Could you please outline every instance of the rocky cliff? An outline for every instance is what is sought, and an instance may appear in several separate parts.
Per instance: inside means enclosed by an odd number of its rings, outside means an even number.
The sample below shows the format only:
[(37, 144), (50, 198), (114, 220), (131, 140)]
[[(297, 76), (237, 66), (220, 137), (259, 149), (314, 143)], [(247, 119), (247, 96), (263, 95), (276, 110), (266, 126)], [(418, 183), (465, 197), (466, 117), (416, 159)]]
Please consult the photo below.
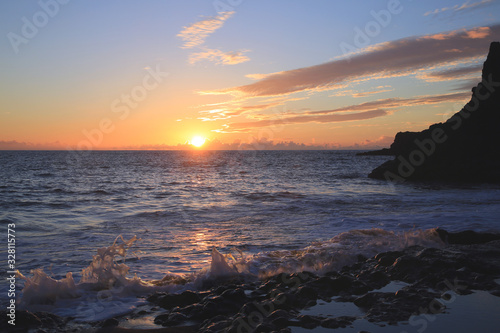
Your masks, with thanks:
[(482, 81), (472, 89), (472, 96), (470, 101), (458, 112), (445, 122), (432, 125), (427, 129), (420, 132), (401, 132), (397, 134), (393, 143), (390, 148), (390, 152), (395, 155), (394, 159), (386, 162), (372, 171), (368, 177), (393, 181), (416, 180), (500, 182), (500, 42), (492, 42), (482, 72)]

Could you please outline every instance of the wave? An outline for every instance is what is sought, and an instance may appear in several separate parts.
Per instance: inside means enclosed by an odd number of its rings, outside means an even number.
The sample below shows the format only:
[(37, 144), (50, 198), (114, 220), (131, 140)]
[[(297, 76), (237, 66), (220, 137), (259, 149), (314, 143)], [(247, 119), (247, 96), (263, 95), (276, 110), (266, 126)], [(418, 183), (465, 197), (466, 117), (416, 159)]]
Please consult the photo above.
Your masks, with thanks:
[(275, 201), (281, 199), (299, 199), (307, 197), (303, 194), (294, 192), (285, 191), (281, 191), (283, 192), (272, 192), (274, 193), (266, 192), (256, 192), (243, 195), (246, 198), (253, 201), (258, 200)]
[[(313, 243), (301, 250), (281, 250), (248, 255), (240, 251), (224, 254), (220, 253), (216, 248), (212, 248), (210, 266), (195, 273), (187, 274), (174, 274), (167, 271), (161, 280), (144, 280), (136, 275), (128, 278), (130, 268), (125, 262), (127, 250), (140, 240), (135, 236), (128, 240), (119, 235), (111, 246), (98, 249), (89, 266), (83, 269), (80, 281), (76, 282), (71, 271), (65, 277), (58, 279), (52, 278), (40, 268), (31, 271), (31, 277), (18, 272), (18, 276), (24, 280), (24, 286), (19, 304), (19, 308), (34, 311), (48, 311), (60, 315), (73, 317), (78, 321), (94, 321), (112, 317), (129, 311), (145, 301), (140, 297), (159, 291), (174, 293), (189, 290), (200, 290), (209, 285), (215, 285), (231, 276), (251, 281), (261, 279), (284, 272), (289, 273), (308, 271), (319, 273), (340, 269), (344, 266), (357, 262), (360, 257), (367, 258), (381, 252), (399, 250), (412, 245), (420, 245), (430, 247), (442, 247), (444, 244), (435, 229), (419, 230), (398, 233), (381, 229), (364, 229), (344, 232), (326, 241)], [(101, 303), (104, 293), (118, 302), (123, 306), (116, 307), (112, 302), (96, 305), (91, 303)], [(103, 309), (98, 313), (90, 310), (98, 307)], [(80, 304), (85, 304), (87, 311), (81, 311)]]

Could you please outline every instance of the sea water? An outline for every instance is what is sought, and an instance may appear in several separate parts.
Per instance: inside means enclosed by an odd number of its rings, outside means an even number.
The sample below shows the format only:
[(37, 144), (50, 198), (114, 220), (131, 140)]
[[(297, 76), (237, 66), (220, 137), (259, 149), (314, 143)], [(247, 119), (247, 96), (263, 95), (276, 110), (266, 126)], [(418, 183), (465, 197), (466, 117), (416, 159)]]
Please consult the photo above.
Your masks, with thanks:
[[(159, 290), (172, 292), (198, 288), (200, 280), (227, 274), (244, 274), (258, 278), (284, 271), (289, 272), (307, 269), (318, 272), (338, 268), (353, 261), (359, 253), (369, 257), (379, 252), (413, 245), (442, 246), (431, 229), (438, 227), (448, 230), (500, 231), (500, 186), (480, 184), (394, 183), (366, 178), (369, 171), (389, 158), (382, 156), (356, 156), (356, 151), (101, 151), (89, 152), (27, 151), (0, 152), (0, 223), (6, 235), (8, 224), (15, 224), (16, 239), (17, 301), (21, 308), (40, 309), (85, 320), (97, 320), (124, 313), (145, 302), (145, 296)], [(2, 299), (7, 295), (8, 286), (2, 283), (0, 292)], [(7, 258), (2, 258), (0, 270), (7, 271)]]

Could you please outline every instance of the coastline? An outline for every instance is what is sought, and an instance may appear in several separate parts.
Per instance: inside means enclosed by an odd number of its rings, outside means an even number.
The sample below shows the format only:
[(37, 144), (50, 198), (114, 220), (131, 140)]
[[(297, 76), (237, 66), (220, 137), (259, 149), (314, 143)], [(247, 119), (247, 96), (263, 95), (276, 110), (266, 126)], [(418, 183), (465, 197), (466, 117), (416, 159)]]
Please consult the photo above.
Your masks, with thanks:
[[(494, 304), (500, 305), (500, 234), (478, 233), (471, 231), (451, 233), (436, 228), (435, 234), (447, 244), (440, 248), (434, 247), (410, 246), (400, 251), (382, 252), (370, 258), (359, 256), (357, 262), (339, 270), (318, 274), (305, 271), (289, 274), (283, 273), (258, 281), (239, 275), (230, 275), (216, 281), (207, 281), (205, 287), (197, 291), (185, 291), (180, 294), (157, 292), (148, 297), (148, 305), (138, 308), (126, 315), (98, 322), (77, 324), (68, 319), (45, 313), (18, 312), (18, 332), (34, 327), (45, 328), (52, 332), (173, 332), (302, 332), (301, 329), (316, 331), (349, 328), (364, 322), (383, 331), (390, 327), (423, 327), (426, 316), (444, 316), (449, 306), (455, 300), (478, 291), (485, 292), (492, 296)], [(358, 315), (310, 314), (315, 307), (328, 306), (335, 308), (340, 305), (358, 309)], [(1, 327), (8, 332), (17, 332), (9, 327)], [(143, 324), (131, 327), (134, 322)], [(426, 325), (432, 325), (429, 319)]]

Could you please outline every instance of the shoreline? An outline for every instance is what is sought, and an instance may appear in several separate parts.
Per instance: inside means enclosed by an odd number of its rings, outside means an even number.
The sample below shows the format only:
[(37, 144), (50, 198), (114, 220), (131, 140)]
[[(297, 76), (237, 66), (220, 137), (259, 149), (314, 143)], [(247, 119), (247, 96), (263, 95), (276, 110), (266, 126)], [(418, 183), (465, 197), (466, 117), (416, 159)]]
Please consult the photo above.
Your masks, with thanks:
[[(16, 330), (20, 332), (35, 327), (45, 328), (53, 332), (155, 332), (280, 332), (284, 333), (303, 329), (314, 330), (351, 327), (356, 322), (365, 321), (380, 327), (410, 324), (415, 323), (418, 316), (428, 314), (439, 316), (446, 311), (449, 300), (472, 294), (476, 291), (483, 291), (492, 295), (500, 307), (500, 234), (478, 233), (471, 231), (452, 233), (437, 228), (436, 233), (447, 245), (442, 248), (411, 246), (399, 251), (382, 252), (370, 258), (358, 256), (358, 262), (338, 270), (319, 275), (306, 271), (289, 274), (282, 273), (260, 281), (249, 281), (243, 276), (228, 276), (223, 280), (207, 284), (203, 291), (185, 291), (179, 294), (157, 292), (147, 297), (148, 305), (139, 307), (127, 315), (87, 324), (77, 324), (68, 319), (45, 313), (32, 313), (18, 310)], [(336, 307), (340, 305), (354, 307), (360, 310), (357, 315), (331, 315), (306, 314), (316, 306)], [(144, 324), (131, 328), (129, 320)], [(3, 329), (9, 332), (17, 332), (10, 327), (4, 325)]]

